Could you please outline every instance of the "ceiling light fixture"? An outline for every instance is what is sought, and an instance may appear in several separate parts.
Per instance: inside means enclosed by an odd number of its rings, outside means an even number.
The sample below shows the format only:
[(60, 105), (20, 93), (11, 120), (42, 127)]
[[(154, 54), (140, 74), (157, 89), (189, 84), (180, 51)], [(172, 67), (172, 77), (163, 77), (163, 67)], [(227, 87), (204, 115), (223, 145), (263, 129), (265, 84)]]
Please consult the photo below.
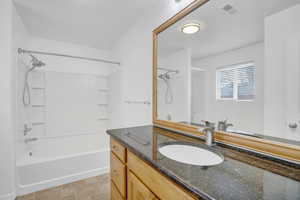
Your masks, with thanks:
[(199, 30), (200, 32), (200, 28), (201, 28), (199, 23), (186, 23), (188, 24), (184, 24), (181, 28), (181, 31), (186, 34), (194, 34), (198, 32)]

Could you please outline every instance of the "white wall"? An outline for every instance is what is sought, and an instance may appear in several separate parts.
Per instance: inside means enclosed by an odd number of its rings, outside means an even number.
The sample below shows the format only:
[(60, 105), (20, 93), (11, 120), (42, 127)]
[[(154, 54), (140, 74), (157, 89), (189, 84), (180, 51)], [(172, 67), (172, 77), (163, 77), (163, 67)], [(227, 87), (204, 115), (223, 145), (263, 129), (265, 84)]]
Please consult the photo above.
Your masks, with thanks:
[[(173, 103), (167, 103), (165, 97), (167, 90), (166, 83), (162, 79), (158, 78), (157, 87), (158, 87), (157, 96), (157, 106), (158, 118), (162, 120), (168, 120), (168, 116), (171, 116), (171, 121), (180, 122), (190, 122), (190, 95), (189, 86), (191, 62), (191, 53), (190, 49), (182, 49), (164, 57), (158, 56), (158, 67), (163, 68), (174, 70), (178, 70), (178, 74), (170, 73), (171, 78), (169, 81), (170, 87), (170, 91), (172, 91), (173, 97)], [(165, 71), (158, 70), (158, 73), (165, 73)]]
[[(16, 155), (17, 151), (16, 153), (17, 146), (16, 137), (20, 130), (24, 129), (18, 125), (18, 121), (17, 119), (19, 115), (20, 117), (20, 112), (19, 114), (17, 108), (21, 103), (20, 98), (21, 100), (21, 94), (17, 92), (17, 86), (20, 80), (20, 73), (24, 73), (24, 68), (20, 71), (18, 67), (20, 65), (19, 64), (18, 60), (19, 56), (17, 53), (17, 49), (20, 48), (26, 48), (28, 42), (30, 38), (30, 36), (25, 26), (24, 25), (22, 20), (18, 14), (16, 9), (14, 5), (13, 7), (13, 30), (12, 34), (13, 38), (12, 43), (13, 47), (12, 62), (13, 71), (14, 69), (13, 91), (15, 95), (14, 100), (15, 98), (15, 107), (14, 112), (16, 117), (14, 117), (15, 126), (14, 137), (15, 135), (14, 148), (13, 146)], [(18, 182), (17, 169), (16, 171), (15, 184), (19, 183)], [(16, 161), (12, 164), (16, 165)]]
[(295, 140), (300, 140), (300, 129), (293, 131), (288, 128), (288, 122), (296, 122), (300, 126), (300, 90), (299, 85), (300, 67), (300, 26), (299, 22), (300, 14), (300, 5), (298, 5), (270, 16), (265, 19), (265, 108), (264, 110), (265, 114), (264, 118), (265, 124), (265, 134)]
[[(217, 122), (221, 120), (228, 119), (229, 122), (234, 124), (234, 129), (259, 133), (263, 133), (263, 127), (264, 85), (264, 47), (263, 43), (259, 43), (214, 56), (198, 60), (193, 61), (193, 65), (205, 70), (205, 94), (204, 92), (205, 100), (205, 105), (204, 105), (206, 116), (203, 120), (207, 120)], [(239, 63), (243, 63), (253, 61), (256, 68), (256, 74), (255, 97), (254, 101), (249, 102), (245, 101), (242, 101), (216, 100), (216, 69)]]
[(205, 80), (206, 75), (205, 71), (191, 70), (192, 75), (191, 76), (191, 122), (195, 123), (199, 123), (206, 118), (205, 107), (205, 87), (206, 89)]
[(116, 56), (120, 57), (122, 65), (122, 71), (114, 75), (118, 77), (119, 91), (115, 91), (120, 95), (120, 100), (116, 102), (113, 106), (117, 106), (119, 109), (112, 112), (113, 120), (114, 118), (113, 126), (116, 127), (140, 125), (152, 123), (152, 106), (139, 105), (133, 104), (125, 104), (124, 100), (150, 100), (152, 103), (152, 31), (159, 26), (159, 25), (172, 16), (193, 0), (184, 0), (177, 4), (175, 1), (165, 1), (164, 6), (157, 7), (149, 9), (149, 13), (145, 13), (138, 22), (133, 25), (115, 44), (113, 50)]
[(15, 172), (14, 159), (14, 115), (15, 101), (14, 86), (13, 82), (14, 78), (14, 69), (12, 66), (12, 26), (13, 6), (11, 0), (2, 0), (0, 3), (0, 26), (1, 28), (0, 35), (0, 92), (1, 96), (0, 101), (0, 169), (0, 199), (3, 200), (14, 199), (14, 176)]

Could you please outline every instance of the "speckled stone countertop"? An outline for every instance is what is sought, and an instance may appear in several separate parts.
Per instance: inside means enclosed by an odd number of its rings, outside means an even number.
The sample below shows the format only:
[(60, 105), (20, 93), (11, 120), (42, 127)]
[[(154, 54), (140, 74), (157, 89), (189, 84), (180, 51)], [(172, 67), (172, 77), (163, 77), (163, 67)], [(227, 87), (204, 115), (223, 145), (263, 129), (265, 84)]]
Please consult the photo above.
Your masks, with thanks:
[(206, 147), (201, 140), (194, 137), (190, 137), (153, 126), (144, 126), (138, 127), (109, 130), (106, 132), (116, 140), (125, 146), (132, 152), (162, 173), (181, 186), (197, 196), (201, 199), (232, 200), (300, 200), (300, 166), (290, 166), (270, 160), (259, 157), (227, 147), (218, 145), (212, 148), (225, 156), (225, 161), (218, 165), (210, 167), (203, 167), (181, 163), (170, 159), (159, 153), (158, 149), (162, 146), (173, 143), (188, 144), (204, 148)]

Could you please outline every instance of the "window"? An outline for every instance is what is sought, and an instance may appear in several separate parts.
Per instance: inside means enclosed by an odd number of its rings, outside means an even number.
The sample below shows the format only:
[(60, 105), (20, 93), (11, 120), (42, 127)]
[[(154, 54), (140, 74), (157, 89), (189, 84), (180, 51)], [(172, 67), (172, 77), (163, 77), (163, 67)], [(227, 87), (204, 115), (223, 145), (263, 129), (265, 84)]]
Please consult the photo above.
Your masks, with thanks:
[(255, 68), (254, 63), (247, 63), (245, 64), (241, 64), (235, 65), (217, 70), (216, 75), (217, 78), (216, 85), (217, 100), (228, 100), (247, 101), (255, 99)]

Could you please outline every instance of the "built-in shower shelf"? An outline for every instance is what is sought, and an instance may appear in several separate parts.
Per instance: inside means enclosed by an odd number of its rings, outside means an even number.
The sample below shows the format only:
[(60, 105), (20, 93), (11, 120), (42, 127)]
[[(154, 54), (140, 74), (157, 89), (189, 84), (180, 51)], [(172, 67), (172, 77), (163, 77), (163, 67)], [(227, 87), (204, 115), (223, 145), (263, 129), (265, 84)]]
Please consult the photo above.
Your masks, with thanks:
[(106, 121), (110, 119), (108, 118), (100, 118), (97, 120), (102, 121)]
[(45, 125), (45, 122), (34, 122), (33, 121), (32, 126), (36, 126)]
[(108, 103), (101, 103), (99, 104), (97, 105), (99, 106), (108, 106)]
[(34, 107), (45, 107), (45, 105), (41, 104), (35, 104), (30, 106)]
[(46, 88), (44, 87), (33, 87), (30, 89), (37, 90), (44, 90)]
[(108, 92), (110, 90), (108, 88), (104, 88), (102, 89), (98, 89), (99, 92)]

